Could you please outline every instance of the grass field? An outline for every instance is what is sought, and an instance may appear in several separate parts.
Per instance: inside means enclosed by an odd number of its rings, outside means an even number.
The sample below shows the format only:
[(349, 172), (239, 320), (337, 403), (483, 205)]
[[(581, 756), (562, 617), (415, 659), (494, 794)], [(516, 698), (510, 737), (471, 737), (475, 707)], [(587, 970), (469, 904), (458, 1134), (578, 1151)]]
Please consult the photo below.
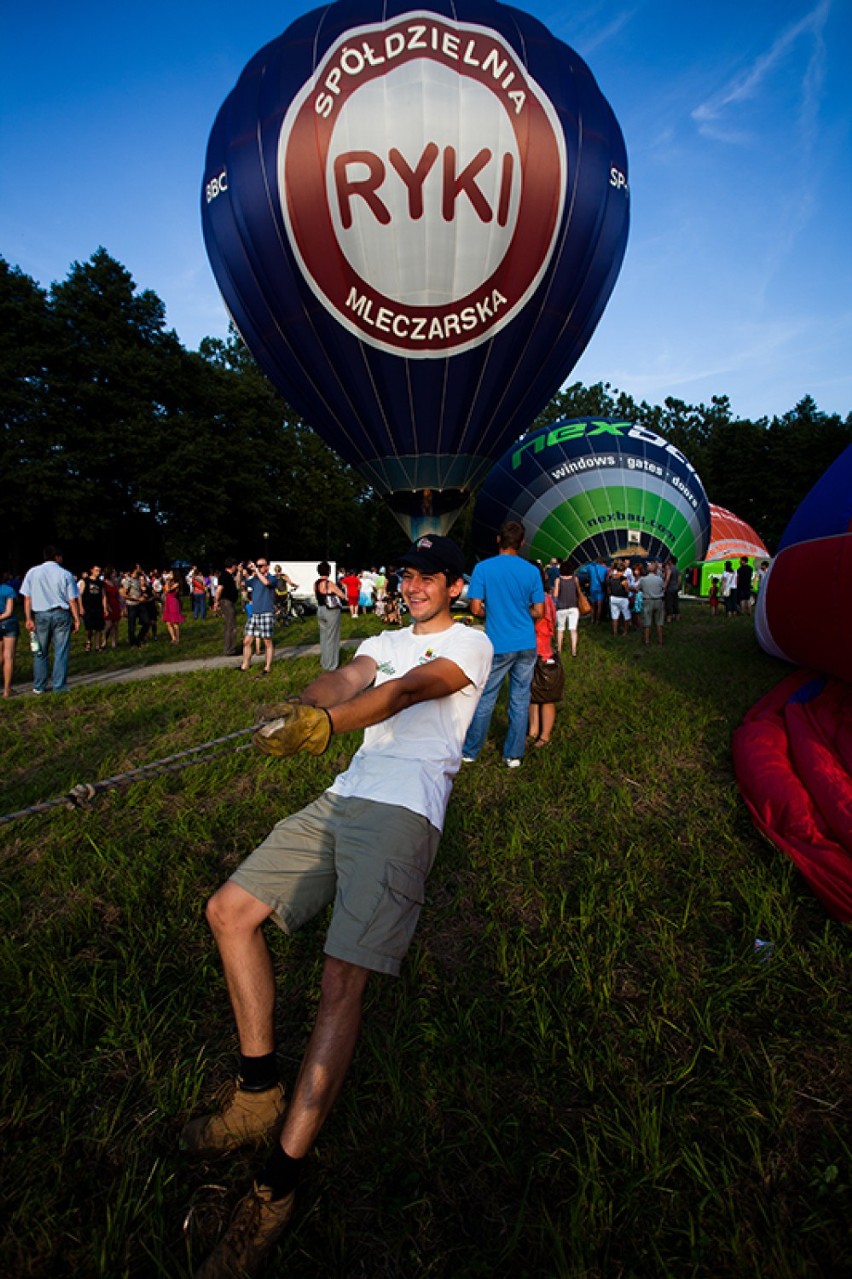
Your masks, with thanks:
[[(500, 705), (488, 750), (459, 776), (420, 928), (401, 980), (375, 980), (367, 993), (365, 1029), (350, 1079), (315, 1151), (292, 1232), (263, 1273), (313, 1279), (561, 1279), (678, 1276), (848, 1276), (852, 1267), (852, 959), (849, 929), (831, 922), (786, 859), (756, 835), (735, 788), (728, 741), (745, 710), (786, 671), (756, 648), (750, 619), (710, 619), (706, 606), (688, 605), (661, 650), (584, 625), (550, 749), (530, 752), (520, 771), (499, 766)], [(233, 1072), (236, 1042), (217, 957), (203, 918), (204, 900), (278, 817), (314, 797), (357, 748), (357, 737), (336, 739), (327, 757), (274, 762), (248, 750), (106, 794), (89, 813), (60, 810), (0, 827), (3, 1219), (0, 1274), (14, 1278), (186, 1276), (209, 1249), (257, 1165), (257, 1156), (192, 1166), (177, 1151), (180, 1127)], [(2, 705), (0, 815), (255, 723), (262, 706), (299, 687), (319, 670), (314, 657), (278, 663), (270, 680), (222, 669), (72, 691), (63, 698), (22, 696)], [(323, 920), (290, 941), (270, 930), (279, 979), (278, 1029), (284, 1078), (292, 1082), (316, 1004)], [(134, 654), (85, 655), (77, 639), (71, 670), (219, 653), (218, 623), (186, 624), (180, 651), (161, 640)], [(315, 638), (313, 621), (287, 631), (285, 643)], [(344, 619), (344, 634), (367, 632), (378, 623)], [(755, 937), (773, 941), (771, 960), (755, 958)]]

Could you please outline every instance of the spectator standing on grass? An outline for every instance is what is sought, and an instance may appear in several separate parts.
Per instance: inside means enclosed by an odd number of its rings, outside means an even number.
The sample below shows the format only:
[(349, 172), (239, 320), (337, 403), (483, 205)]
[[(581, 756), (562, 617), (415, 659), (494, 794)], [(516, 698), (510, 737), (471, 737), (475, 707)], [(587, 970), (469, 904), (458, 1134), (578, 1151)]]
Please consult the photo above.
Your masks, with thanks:
[(62, 567), (62, 552), (49, 545), (43, 550), (44, 562), (27, 570), (21, 587), (21, 595), (24, 601), (26, 629), (37, 638), (38, 650), (33, 655), (34, 694), (43, 694), (47, 691), (48, 651), (53, 644), (52, 691), (57, 694), (66, 691), (67, 668), (71, 635), (79, 629), (82, 614), (77, 584), (72, 574)]
[(468, 589), (468, 603), (473, 617), (485, 617), (485, 629), (494, 649), (491, 672), (464, 743), (463, 756), (466, 763), (477, 759), (485, 743), (492, 715), (504, 678), (509, 680), (509, 723), (502, 750), (504, 762), (511, 768), (519, 767), (525, 752), (530, 692), (536, 657), (535, 623), (544, 613), (544, 590), (539, 569), (520, 556), (526, 532), (519, 521), (506, 521), (497, 535), (498, 554), (475, 565)]
[(638, 631), (642, 629), (643, 625), (644, 598), (643, 585), (647, 568), (643, 565), (634, 570), (632, 585), (630, 589), (631, 617), (633, 630)]
[(119, 580), (113, 566), (109, 565), (105, 568), (103, 585), (104, 593), (104, 609), (105, 615), (104, 648), (108, 643), (113, 650), (117, 647), (119, 627), (122, 616), (122, 602)]
[(607, 583), (609, 595), (610, 614), (613, 637), (618, 635), (620, 621), (622, 626), (622, 633), (626, 636), (630, 629), (630, 600), (624, 568), (624, 561), (618, 558), (614, 563), (607, 577)]
[[(464, 738), (489, 668), (492, 647), (482, 632), (453, 622), (450, 605), (462, 590), (463, 558), (447, 537), (421, 537), (403, 559), (403, 591), (414, 625), (364, 639), (351, 663), (319, 677), (257, 734), (257, 744), (270, 755), (323, 754), (332, 734), (365, 729), (363, 743), (348, 768), (317, 801), (282, 821), (209, 901), (206, 914), (220, 952), (237, 1027), (240, 1055), (237, 1085), (219, 1113), (189, 1121), (181, 1141), (187, 1153), (206, 1159), (278, 1138), (270, 1155), (214, 1252), (195, 1279), (225, 1279), (254, 1274), (289, 1224), (302, 1169), (346, 1079), (359, 1036), (364, 994), (371, 972), (397, 976), (417, 924)], [(334, 906), (326, 938), (319, 1008), (293, 1091), (287, 1103), (276, 1065), (274, 968), (261, 928), (270, 917), (289, 935), (333, 902)]]
[(711, 616), (716, 616), (718, 612), (719, 598), (719, 578), (714, 576), (711, 580), (708, 598), (711, 612)]
[(557, 703), (562, 700), (564, 685), (564, 674), (558, 654), (553, 653), (557, 624), (557, 610), (553, 595), (549, 592), (546, 571), (542, 567), (541, 572), (543, 590), (545, 594), (543, 614), (535, 622), (537, 660), (531, 685), (528, 726), (528, 735), (536, 748), (546, 747), (550, 743), (555, 722)]
[(163, 579), (164, 602), (163, 607), (163, 619), (167, 627), (171, 644), (177, 645), (180, 641), (180, 627), (185, 620), (180, 605), (180, 581), (178, 575), (169, 569)]
[(364, 569), (359, 576), (359, 607), (364, 614), (368, 614), (374, 603), (374, 574), (370, 569)]
[(120, 592), (126, 610), (128, 626), (128, 642), (131, 647), (140, 647), (147, 635), (150, 622), (147, 604), (145, 577), (140, 565), (136, 564), (131, 572), (122, 579)]
[(752, 588), (753, 570), (746, 555), (742, 555), (736, 573), (737, 606), (740, 612), (750, 613), (752, 606)]
[(555, 603), (557, 620), (557, 638), (558, 652), (561, 656), (564, 643), (565, 631), (569, 632), (572, 658), (577, 656), (579, 615), (578, 582), (571, 561), (563, 560), (559, 568), (559, 573), (552, 594)]
[(546, 589), (548, 594), (553, 595), (555, 587), (560, 575), (560, 562), (555, 556), (550, 558), (548, 563), (544, 570), (546, 582)]
[(11, 584), (13, 575), (9, 572), (4, 572), (0, 584), (0, 660), (2, 660), (3, 690), (3, 698), (12, 697), (12, 688), (16, 650), (19, 633), (19, 622), (15, 614), (15, 607), (17, 600), (17, 592)]
[(156, 582), (160, 572), (155, 569), (149, 574), (145, 575), (144, 584), (144, 594), (146, 610), (149, 626), (150, 639), (156, 640), (158, 636), (158, 624), (160, 604), (161, 583)]
[(360, 585), (360, 579), (353, 569), (349, 569), (341, 578), (340, 584), (346, 592), (350, 617), (354, 618), (358, 618)]
[(724, 564), (724, 570), (721, 576), (721, 592), (724, 603), (726, 620), (738, 614), (738, 608), (736, 578), (736, 573), (733, 568), (732, 561), (728, 560)]
[(340, 633), (341, 627), (341, 611), (346, 603), (346, 593), (332, 580), (330, 564), (325, 560), (317, 564), (317, 578), (314, 584), (314, 593), (317, 604), (317, 617), (319, 630), (320, 652), (320, 664), (322, 669), (329, 672), (336, 670), (339, 664)]
[(197, 566), (193, 566), (190, 571), (190, 585), (192, 612), (193, 620), (206, 620), (207, 589), (204, 574)]
[(106, 601), (103, 576), (99, 565), (93, 565), (88, 572), (83, 574), (82, 587), (78, 581), (86, 637), (85, 652), (102, 650), (106, 647), (105, 630)]
[(679, 595), (681, 584), (681, 572), (677, 565), (677, 556), (670, 556), (666, 562), (663, 577), (665, 590), (664, 599), (665, 622), (668, 624), (679, 620)]
[(251, 612), (246, 625), (240, 669), (247, 672), (251, 663), (252, 638), (264, 641), (265, 656), (264, 675), (270, 673), (274, 656), (274, 621), (276, 577), (270, 573), (268, 559), (262, 558), (256, 562), (252, 561), (247, 564), (247, 575), (243, 575), (244, 584), (251, 594)]
[(235, 577), (236, 561), (233, 557), (228, 557), (224, 563), (224, 567), (218, 575), (212, 611), (223, 618), (223, 655), (233, 656), (240, 652), (236, 643), (236, 609), (238, 597), (238, 590)]
[(657, 561), (650, 561), (647, 566), (647, 572), (642, 579), (643, 611), (642, 610), (643, 640), (645, 646), (650, 646), (652, 629), (656, 629), (657, 643), (663, 645), (663, 630), (665, 619), (665, 609), (664, 604), (665, 586)]
[(588, 565), (587, 571), (589, 582), (589, 600), (592, 607), (592, 621), (596, 623), (603, 621), (603, 613), (607, 592), (608, 567), (604, 558), (599, 556), (596, 561)]

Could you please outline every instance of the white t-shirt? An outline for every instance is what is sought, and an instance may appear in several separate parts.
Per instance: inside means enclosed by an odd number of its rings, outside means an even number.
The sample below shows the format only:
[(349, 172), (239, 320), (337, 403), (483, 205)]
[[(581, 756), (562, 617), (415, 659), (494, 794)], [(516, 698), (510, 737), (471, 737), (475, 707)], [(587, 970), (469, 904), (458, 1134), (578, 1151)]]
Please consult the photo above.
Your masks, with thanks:
[(454, 694), (425, 701), (397, 713), (389, 719), (365, 729), (363, 743), (346, 771), (340, 774), (329, 789), (332, 793), (401, 806), (425, 816), (434, 827), (441, 831), (454, 777), (459, 770), (463, 743), (491, 667), (493, 648), (484, 632), (455, 623), (440, 633), (417, 635), (412, 627), (367, 638), (358, 648), (356, 656), (365, 655), (377, 662), (375, 686), (400, 676), (419, 665), (442, 656), (454, 662), (472, 682)]

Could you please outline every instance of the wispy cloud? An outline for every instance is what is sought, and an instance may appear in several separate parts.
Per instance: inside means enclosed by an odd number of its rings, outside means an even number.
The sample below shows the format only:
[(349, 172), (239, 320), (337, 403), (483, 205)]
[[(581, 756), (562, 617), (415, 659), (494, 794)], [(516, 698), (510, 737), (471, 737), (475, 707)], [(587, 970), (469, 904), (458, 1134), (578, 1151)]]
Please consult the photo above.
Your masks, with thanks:
[(613, 14), (609, 0), (596, 0), (590, 4), (568, 8), (563, 3), (535, 5), (536, 15), (555, 34), (581, 53), (587, 60), (591, 53), (615, 39), (638, 11), (635, 5), (626, 6)]
[(619, 34), (624, 27), (629, 23), (634, 14), (634, 9), (624, 9), (617, 13), (602, 27), (597, 29), (582, 41), (582, 51), (585, 58)]
[(819, 185), (814, 179), (813, 170), (819, 142), (819, 116), (826, 72), (826, 49), (825, 32), (833, 0), (821, 0), (798, 21), (785, 28), (766, 51), (756, 58), (748, 68), (693, 110), (692, 116), (702, 136), (727, 143), (747, 144), (753, 137), (742, 123), (745, 105), (757, 103), (770, 92), (769, 80), (799, 48), (805, 51), (804, 66), (796, 83), (785, 77), (785, 88), (793, 84), (797, 97), (789, 135), (795, 141), (798, 163), (791, 167), (791, 180), (781, 198), (777, 199), (766, 227), (762, 268), (759, 279), (753, 279), (754, 300), (763, 299), (782, 262), (789, 257), (802, 233), (814, 215)]
[(659, 337), (654, 340), (655, 350), (649, 350), (640, 365), (612, 368), (610, 379), (614, 385), (627, 388), (636, 396), (659, 400), (672, 393), (711, 382), (724, 387), (736, 382), (736, 375), (746, 370), (768, 367), (779, 369), (790, 362), (791, 354), (805, 339), (812, 323), (810, 319), (788, 317), (754, 324), (743, 323), (734, 326), (735, 341), (722, 341), (717, 331), (694, 328), (690, 331), (693, 347)]
[(824, 31), (830, 13), (832, 0), (822, 0), (803, 17), (780, 33), (767, 51), (759, 55), (747, 69), (735, 77), (693, 110), (691, 115), (703, 135), (722, 142), (743, 143), (750, 136), (737, 122), (736, 108), (757, 98), (764, 82), (802, 39), (811, 40), (811, 47), (801, 85), (799, 117), (800, 142), (806, 147), (810, 146), (815, 134), (820, 93), (824, 75), (825, 51)]

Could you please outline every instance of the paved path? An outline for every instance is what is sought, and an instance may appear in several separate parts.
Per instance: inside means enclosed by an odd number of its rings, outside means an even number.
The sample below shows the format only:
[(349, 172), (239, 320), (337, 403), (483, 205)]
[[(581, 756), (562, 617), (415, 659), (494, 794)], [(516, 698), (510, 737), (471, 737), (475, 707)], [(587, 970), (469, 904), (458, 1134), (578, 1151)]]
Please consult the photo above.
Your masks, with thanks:
[[(190, 671), (235, 668), (240, 665), (238, 657), (217, 656), (203, 659), (195, 658), (100, 672), (95, 671), (69, 676), (66, 682), (69, 688), (100, 684), (114, 684), (140, 681), (161, 675), (182, 674)], [(320, 652), (319, 643), (313, 643), (276, 648), (274, 662), (307, 656), (318, 656)], [(354, 638), (341, 641), (340, 649), (355, 649), (362, 641)], [(16, 685), (15, 692), (28, 693), (33, 689), (30, 682)], [(263, 664), (262, 659), (254, 658), (252, 669), (256, 672), (261, 671)]]

